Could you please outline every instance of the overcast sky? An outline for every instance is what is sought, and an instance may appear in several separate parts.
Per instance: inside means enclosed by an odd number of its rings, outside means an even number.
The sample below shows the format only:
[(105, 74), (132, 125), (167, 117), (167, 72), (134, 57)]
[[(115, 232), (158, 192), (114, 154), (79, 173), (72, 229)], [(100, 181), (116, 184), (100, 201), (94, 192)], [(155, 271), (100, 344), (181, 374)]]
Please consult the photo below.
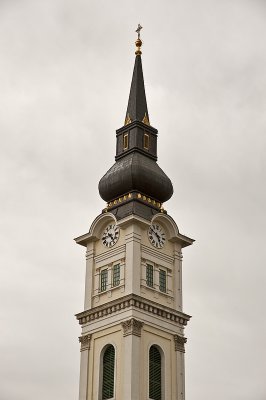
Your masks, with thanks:
[(78, 398), (79, 360), (79, 326), (73, 315), (83, 310), (85, 259), (84, 249), (74, 243), (72, 239), (88, 231), (91, 223), (105, 205), (98, 193), (98, 181), (114, 162), (115, 148), (115, 130), (123, 125), (134, 61), (135, 30), (139, 22), (142, 26), (144, 76), (151, 124), (159, 130), (158, 148), (159, 164), (173, 181), (174, 195), (164, 207), (176, 221), (182, 233), (197, 240), (194, 245), (184, 250), (184, 311), (193, 316), (186, 330), (188, 340), (186, 356), (186, 400), (266, 400), (265, 246), (266, 88), (266, 2), (262, 0), (149, 0), (145, 1), (112, 0), (0, 0), (0, 180), (1, 222), (0, 255), (1, 259), (0, 282), (1, 325), (0, 342), (0, 400), (72, 400)]

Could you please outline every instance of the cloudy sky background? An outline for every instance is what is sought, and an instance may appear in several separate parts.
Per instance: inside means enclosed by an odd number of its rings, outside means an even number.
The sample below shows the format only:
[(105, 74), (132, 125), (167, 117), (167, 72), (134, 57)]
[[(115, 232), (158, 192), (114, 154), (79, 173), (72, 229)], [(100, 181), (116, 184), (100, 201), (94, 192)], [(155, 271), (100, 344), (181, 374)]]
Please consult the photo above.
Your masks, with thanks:
[(143, 64), (149, 112), (152, 125), (159, 130), (159, 164), (172, 180), (175, 192), (173, 197), (165, 206), (183, 233), (196, 239), (196, 244), (184, 250), (184, 311), (194, 316), (185, 332), (188, 338), (186, 358), (186, 400), (266, 400), (265, 244), (266, 90), (266, 2), (262, 0), (153, 0), (141, 1), (115, 0), (111, 1), (59, 0), (0, 0), (0, 177), (1, 193), (0, 283), (1, 323), (0, 346), (0, 400), (72, 400), (78, 398), (79, 360), (79, 345), (77, 339), (80, 329), (73, 315), (83, 309), (85, 261), (84, 249), (76, 245), (72, 239), (88, 231), (90, 224), (104, 206), (97, 189), (98, 181), (115, 160), (115, 130), (123, 125), (133, 68), (135, 31), (139, 21), (143, 27)]

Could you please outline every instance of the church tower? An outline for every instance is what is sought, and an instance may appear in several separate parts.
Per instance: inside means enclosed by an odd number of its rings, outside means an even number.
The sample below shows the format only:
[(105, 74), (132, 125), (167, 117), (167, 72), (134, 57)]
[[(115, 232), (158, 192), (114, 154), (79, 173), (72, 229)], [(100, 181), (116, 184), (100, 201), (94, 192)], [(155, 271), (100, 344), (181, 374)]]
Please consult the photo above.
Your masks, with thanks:
[(107, 203), (106, 207), (91, 225), (89, 232), (75, 239), (76, 243), (86, 248), (86, 273), (84, 310), (76, 315), (82, 330), (79, 340), (81, 348), (79, 400), (185, 400), (184, 357), (186, 339), (184, 335), (184, 328), (191, 317), (183, 312), (182, 301), (182, 248), (192, 244), (194, 240), (180, 233), (175, 222), (163, 208), (163, 203), (171, 198), (173, 191), (172, 183), (157, 163), (157, 130), (151, 126), (146, 99), (142, 67), (140, 29), (139, 25), (135, 51), (136, 57), (124, 125), (116, 131), (116, 150), (115, 163), (99, 181), (99, 194)]

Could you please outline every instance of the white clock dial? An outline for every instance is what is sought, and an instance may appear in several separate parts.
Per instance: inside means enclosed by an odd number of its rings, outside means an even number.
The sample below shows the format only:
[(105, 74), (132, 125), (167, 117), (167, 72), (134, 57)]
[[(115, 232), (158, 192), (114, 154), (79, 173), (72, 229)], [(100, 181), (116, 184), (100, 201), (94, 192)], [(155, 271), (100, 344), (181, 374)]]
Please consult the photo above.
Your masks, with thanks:
[(157, 248), (161, 248), (164, 246), (166, 238), (165, 233), (163, 229), (160, 225), (156, 224), (152, 224), (149, 228), (148, 231), (148, 236), (150, 241), (153, 246)]
[(114, 246), (117, 242), (119, 238), (119, 228), (118, 226), (114, 224), (111, 224), (107, 226), (103, 233), (102, 238), (102, 242), (106, 247), (110, 247)]

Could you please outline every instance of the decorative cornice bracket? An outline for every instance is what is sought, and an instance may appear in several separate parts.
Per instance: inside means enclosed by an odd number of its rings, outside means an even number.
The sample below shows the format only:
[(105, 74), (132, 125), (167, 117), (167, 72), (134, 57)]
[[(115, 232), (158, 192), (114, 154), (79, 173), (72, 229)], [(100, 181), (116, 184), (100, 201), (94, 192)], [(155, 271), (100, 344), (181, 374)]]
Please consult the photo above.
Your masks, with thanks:
[(135, 319), (136, 318), (132, 318), (128, 320), (121, 323), (123, 331), (123, 336), (134, 335), (140, 337), (141, 335), (141, 329), (143, 325), (143, 322), (140, 321)]
[(184, 337), (179, 335), (174, 335), (174, 341), (175, 347), (175, 351), (179, 351), (180, 352), (185, 353), (185, 343), (187, 342), (187, 338)]
[(90, 350), (88, 349), (90, 349), (91, 335), (92, 334), (89, 334), (81, 336), (78, 338), (80, 343), (81, 343), (81, 346), (80, 351)]

